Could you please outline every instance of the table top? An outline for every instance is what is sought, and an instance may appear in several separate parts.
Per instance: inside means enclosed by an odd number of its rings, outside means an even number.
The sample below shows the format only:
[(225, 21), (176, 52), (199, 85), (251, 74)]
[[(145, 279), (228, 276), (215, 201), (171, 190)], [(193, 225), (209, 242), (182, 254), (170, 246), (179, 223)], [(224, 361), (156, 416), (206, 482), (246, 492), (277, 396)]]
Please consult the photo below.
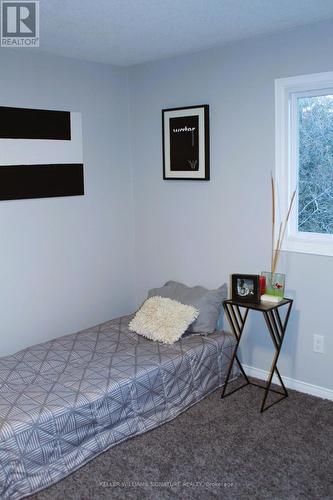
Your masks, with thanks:
[(269, 302), (265, 302), (255, 303), (245, 302), (235, 301), (231, 299), (227, 300), (224, 301), (224, 303), (246, 308), (265, 312), (265, 311), (269, 311), (281, 306), (288, 304), (293, 302), (293, 300), (288, 298), (284, 298), (284, 299), (277, 303)]

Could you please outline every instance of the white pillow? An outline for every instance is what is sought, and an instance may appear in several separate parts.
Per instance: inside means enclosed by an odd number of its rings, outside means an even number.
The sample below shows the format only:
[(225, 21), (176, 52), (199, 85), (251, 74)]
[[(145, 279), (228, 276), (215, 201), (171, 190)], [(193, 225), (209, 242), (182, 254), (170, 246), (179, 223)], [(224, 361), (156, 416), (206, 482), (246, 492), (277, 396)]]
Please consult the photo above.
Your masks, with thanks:
[(199, 315), (199, 310), (189, 305), (185, 305), (177, 301), (171, 299), (158, 296), (154, 296), (145, 301), (132, 320), (129, 324), (129, 329), (149, 339), (158, 341), (167, 344), (171, 344), (177, 341), (181, 337), (188, 327)]

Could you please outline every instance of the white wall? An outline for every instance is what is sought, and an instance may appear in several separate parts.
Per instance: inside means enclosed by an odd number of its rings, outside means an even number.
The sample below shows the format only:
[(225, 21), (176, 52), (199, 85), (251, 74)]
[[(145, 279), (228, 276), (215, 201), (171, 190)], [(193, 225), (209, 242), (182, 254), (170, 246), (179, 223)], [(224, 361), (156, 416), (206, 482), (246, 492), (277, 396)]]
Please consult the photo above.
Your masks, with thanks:
[[(0, 302), (1, 306), (0, 355), (13, 352), (27, 345), (75, 331), (130, 311), (145, 298), (147, 289), (172, 279), (214, 287), (227, 280), (232, 272), (258, 273), (269, 267), (270, 237), (270, 199), (269, 176), (274, 166), (274, 79), (298, 74), (333, 70), (332, 41), (333, 23), (323, 23), (268, 37), (264, 37), (192, 55), (130, 68), (130, 134), (128, 128), (128, 101), (127, 70), (30, 53), (21, 49), (0, 49), (0, 105), (62, 109), (82, 112), (86, 195), (82, 197), (56, 198), (0, 202)], [(279, 270), (287, 273), (287, 294), (296, 299), (280, 363), (282, 375), (333, 389), (333, 338), (330, 312), (333, 296), (329, 283), (333, 269), (333, 258), (289, 253), (283, 257)], [(211, 119), (211, 182), (163, 181), (161, 155), (161, 108), (210, 103)], [(245, 363), (265, 370), (270, 364), (272, 349), (261, 318), (252, 315), (242, 352)], [(325, 334), (325, 355), (313, 354), (312, 349), (312, 333)], [(129, 141), (131, 145), (132, 177), (129, 162)], [(134, 221), (136, 250), (134, 262)], [(135, 197), (134, 212), (132, 200), (133, 189)]]
[(2, 48), (0, 52), (0, 105), (78, 111), (82, 112), (85, 185), (86, 196), (7, 201), (0, 201), (0, 355), (5, 355), (31, 344), (78, 330), (131, 311), (133, 307), (133, 213), (128, 141), (128, 100), (127, 71), (97, 64), (89, 64), (67, 59), (30, 54), (23, 49), (14, 50)]
[[(148, 288), (158, 286), (170, 279), (182, 280), (190, 285), (199, 283), (211, 287), (219, 286), (233, 272), (258, 273), (269, 268), (270, 242), (270, 171), (274, 169), (274, 78), (333, 70), (332, 49), (333, 23), (328, 22), (267, 37), (263, 37), (192, 55), (133, 67), (130, 71), (130, 90), (132, 161), (134, 180), (136, 247), (137, 303), (143, 300)], [(294, 307), (280, 362), (281, 374), (306, 382), (333, 389), (333, 338), (331, 312), (333, 292), (329, 285), (333, 271), (333, 258), (289, 253), (281, 260), (280, 271), (287, 273), (287, 295), (295, 298)], [(162, 181), (161, 140), (161, 108), (206, 104), (210, 104), (211, 122), (211, 182)], [(265, 369), (270, 366), (273, 350), (262, 318), (253, 316), (244, 341), (242, 353), (245, 364)], [(312, 353), (312, 337), (315, 332), (325, 335), (325, 354)]]

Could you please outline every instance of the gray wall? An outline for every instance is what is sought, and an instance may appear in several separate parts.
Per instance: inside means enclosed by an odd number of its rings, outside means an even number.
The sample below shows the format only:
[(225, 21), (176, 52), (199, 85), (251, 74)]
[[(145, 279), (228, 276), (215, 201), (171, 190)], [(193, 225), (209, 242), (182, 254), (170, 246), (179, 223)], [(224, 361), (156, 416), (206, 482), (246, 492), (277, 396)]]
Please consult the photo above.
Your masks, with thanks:
[[(269, 268), (270, 242), (270, 171), (274, 169), (274, 78), (333, 70), (332, 53), (333, 23), (322, 23), (268, 37), (263, 37), (192, 55), (133, 67), (130, 71), (130, 116), (135, 205), (137, 304), (143, 300), (148, 288), (158, 286), (170, 279), (182, 280), (190, 285), (199, 283), (211, 287), (219, 286), (233, 272), (258, 273)], [(333, 302), (333, 291), (330, 285), (333, 269), (333, 258), (289, 253), (280, 262), (280, 271), (287, 273), (287, 295), (295, 298), (294, 308), (280, 363), (282, 374), (309, 383), (333, 389), (331, 307)], [(161, 162), (161, 108), (201, 104), (210, 104), (211, 120), (211, 182), (163, 181)], [(271, 362), (272, 348), (261, 317), (252, 317), (242, 350), (244, 363), (267, 370)], [(312, 353), (312, 337), (314, 333), (325, 334), (325, 354)]]
[[(27, 345), (74, 331), (130, 311), (144, 299), (148, 288), (172, 279), (214, 287), (227, 280), (232, 272), (258, 273), (269, 267), (270, 239), (270, 198), (269, 175), (274, 166), (274, 78), (332, 70), (332, 22), (312, 26), (269, 37), (263, 37), (192, 55), (139, 66), (127, 70), (29, 53), (23, 50), (0, 49), (0, 104), (81, 111), (83, 115), (83, 141), (85, 169), (86, 196), (78, 197), (0, 202), (1, 291), (0, 355), (13, 352)], [(287, 294), (295, 298), (295, 305), (281, 360), (282, 375), (333, 389), (332, 363), (333, 339), (330, 316), (333, 293), (329, 283), (333, 268), (333, 258), (290, 253), (283, 256), (279, 269), (287, 274)], [(161, 161), (161, 108), (191, 104), (208, 103), (211, 108), (211, 182), (162, 181)], [(261, 318), (252, 315), (242, 351), (244, 363), (266, 370), (270, 364), (272, 349)], [(313, 354), (312, 349), (312, 333), (325, 334), (325, 355)], [(128, 97), (130, 97), (130, 131), (128, 120)]]
[(23, 49), (12, 50), (3, 48), (0, 52), (0, 104), (17, 106), (82, 111), (86, 196), (0, 202), (0, 308), (1, 312), (0, 355), (13, 352), (27, 345), (75, 331), (133, 310), (132, 290), (134, 285), (133, 262), (133, 214), (128, 142), (128, 98), (127, 71), (101, 65), (82, 63), (67, 59), (29, 54)]

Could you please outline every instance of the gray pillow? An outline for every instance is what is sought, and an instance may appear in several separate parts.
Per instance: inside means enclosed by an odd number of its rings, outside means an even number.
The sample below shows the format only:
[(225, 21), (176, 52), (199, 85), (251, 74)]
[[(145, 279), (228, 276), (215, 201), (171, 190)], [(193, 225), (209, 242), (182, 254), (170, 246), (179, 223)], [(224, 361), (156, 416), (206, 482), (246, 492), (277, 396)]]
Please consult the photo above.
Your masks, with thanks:
[(189, 329), (192, 333), (211, 333), (215, 331), (217, 326), (217, 322), (221, 311), (223, 302), (227, 297), (227, 285), (225, 284), (215, 290), (208, 290), (205, 288), (200, 286), (188, 287), (181, 283), (173, 281), (169, 281), (162, 287), (149, 290), (148, 297), (157, 296), (166, 297), (180, 302), (184, 304), (191, 305), (200, 311), (199, 315), (196, 321), (192, 323)]

